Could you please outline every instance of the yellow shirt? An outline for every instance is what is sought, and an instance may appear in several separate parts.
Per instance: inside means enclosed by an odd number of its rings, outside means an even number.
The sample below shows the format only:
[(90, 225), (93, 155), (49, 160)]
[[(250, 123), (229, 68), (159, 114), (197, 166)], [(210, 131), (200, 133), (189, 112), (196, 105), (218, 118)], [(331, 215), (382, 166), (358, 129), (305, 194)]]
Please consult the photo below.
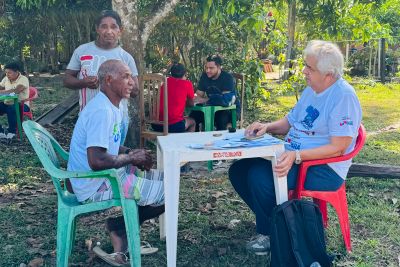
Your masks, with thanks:
[[(5, 88), (5, 90), (15, 89), (18, 85), (21, 85), (25, 87), (23, 91), (18, 94), (18, 97), (19, 101), (25, 100), (25, 99), (29, 98), (29, 81), (27, 77), (20, 74), (16, 80), (12, 82), (9, 80), (7, 76), (3, 78), (4, 79), (0, 82), (0, 86)], [(9, 101), (8, 102), (7, 100), (3, 102), (8, 105), (13, 104), (13, 100)], [(29, 105), (28, 101), (24, 104)]]

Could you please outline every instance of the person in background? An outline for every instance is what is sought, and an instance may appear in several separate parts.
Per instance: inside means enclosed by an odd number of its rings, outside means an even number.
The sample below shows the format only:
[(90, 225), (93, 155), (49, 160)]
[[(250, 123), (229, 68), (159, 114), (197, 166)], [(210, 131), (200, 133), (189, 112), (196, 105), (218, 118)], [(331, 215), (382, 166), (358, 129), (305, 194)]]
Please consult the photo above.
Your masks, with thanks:
[[(353, 87), (342, 78), (344, 63), (343, 55), (338, 47), (330, 42), (316, 40), (308, 43), (304, 51), (305, 66), (303, 70), (307, 85), (295, 107), (289, 112), (287, 116), (277, 121), (269, 123), (254, 122), (245, 130), (245, 135), (252, 136), (259, 136), (267, 132), (273, 134), (286, 135), (285, 140), (288, 144), (285, 151), (278, 159), (274, 170), (278, 177), (287, 177), (288, 190), (295, 189), (299, 166), (302, 160), (309, 160), (329, 158), (346, 154), (353, 150), (361, 122), (362, 114), (360, 104)], [(257, 235), (247, 243), (247, 250), (260, 255), (268, 253), (270, 246), (269, 240), (270, 230), (270, 217), (276, 202), (271, 161), (260, 158), (238, 160), (229, 168), (229, 178), (235, 190), (255, 214)], [(336, 191), (343, 184), (351, 163), (351, 159), (347, 161), (313, 166), (308, 169), (305, 184), (305, 190), (328, 191)]]
[[(79, 90), (79, 101), (80, 111), (82, 111), (91, 99), (95, 97), (99, 91), (99, 85), (97, 75), (98, 70), (101, 64), (107, 60), (112, 59), (118, 59), (128, 65), (131, 71), (134, 82), (134, 87), (138, 87), (138, 73), (135, 61), (132, 56), (121, 47), (118, 42), (122, 32), (122, 24), (120, 16), (114, 11), (105, 9), (95, 21), (97, 36), (97, 40), (80, 45), (74, 52), (65, 72), (64, 81), (64, 86), (70, 89)], [(123, 144), (126, 137), (129, 123), (128, 108), (128, 99), (122, 100), (123, 108), (121, 112), (123, 113), (122, 135), (121, 144)]]
[[(171, 76), (167, 78), (168, 102), (168, 133), (193, 132), (195, 131), (196, 124), (194, 119), (190, 117), (184, 117), (185, 107), (192, 107), (194, 104), (194, 90), (193, 85), (190, 81), (186, 79), (186, 70), (183, 64), (177, 63), (172, 65), (170, 70)], [(160, 102), (160, 109), (159, 120), (163, 122), (164, 114), (164, 103), (163, 86), (161, 87)], [(163, 132), (163, 125), (153, 124), (152, 127), (155, 131)]]
[[(21, 74), (22, 70), (21, 66), (16, 62), (12, 62), (5, 65), (5, 71), (6, 75), (0, 83), (0, 95), (14, 94), (18, 95), (18, 100), (21, 101), (29, 98), (29, 81), (27, 77)], [(4, 138), (11, 139), (15, 137), (17, 126), (17, 117), (15, 109), (13, 100), (0, 102), (0, 115), (7, 114), (8, 124), (8, 130), (7, 134), (0, 124), (0, 138)], [(29, 111), (30, 109), (28, 103), (24, 103), (24, 111)]]
[[(235, 101), (236, 95), (235, 84), (234, 79), (232, 75), (226, 71), (222, 69), (222, 58), (218, 55), (211, 55), (206, 58), (206, 62), (204, 67), (204, 71), (201, 76), (197, 87), (196, 94), (195, 103), (206, 103), (208, 100), (207, 95), (212, 91), (218, 90), (222, 94), (225, 99), (231, 99), (226, 102), (231, 102), (232, 105)], [(231, 110), (222, 110), (215, 113), (215, 125), (217, 130), (226, 130), (232, 123), (231, 119), (232, 117)], [(197, 124), (203, 122), (203, 118), (201, 112), (194, 111), (189, 115), (195, 119)]]

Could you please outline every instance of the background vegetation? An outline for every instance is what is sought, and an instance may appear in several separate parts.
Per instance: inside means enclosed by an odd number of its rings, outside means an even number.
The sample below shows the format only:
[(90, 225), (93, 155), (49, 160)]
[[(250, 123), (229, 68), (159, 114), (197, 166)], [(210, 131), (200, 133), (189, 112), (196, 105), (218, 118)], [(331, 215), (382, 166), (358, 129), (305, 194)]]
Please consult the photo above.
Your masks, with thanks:
[[(246, 74), (247, 110), (245, 114), (245, 125), (255, 120), (267, 121), (282, 117), (295, 103), (297, 94), (304, 84), (301, 74), (301, 52), (306, 42), (312, 39), (325, 39), (337, 42), (344, 51), (347, 44), (356, 46), (360, 53), (350, 55), (347, 68), (350, 74), (371, 75), (367, 80), (346, 76), (356, 87), (363, 109), (363, 121), (369, 133), (367, 144), (355, 161), (400, 166), (399, 126), (400, 122), (400, 85), (374, 83), (374, 72), (366, 70), (370, 65), (376, 66), (378, 62), (367, 60), (370, 54), (377, 58), (377, 38), (386, 38), (388, 59), (393, 75), (398, 75), (400, 23), (400, 0), (351, 0), (337, 1), (315, 0), (217, 0), (181, 0), (170, 14), (152, 32), (138, 63), (155, 72), (164, 71), (170, 62), (179, 60), (188, 67), (191, 80), (196, 82), (202, 69), (202, 61), (206, 55), (220, 53), (225, 59), (225, 69)], [(227, 163), (209, 174), (204, 166), (200, 166), (200, 170), (181, 178), (180, 212), (178, 246), (178, 266), (259, 266), (268, 264), (268, 257), (258, 257), (245, 253), (244, 244), (255, 232), (254, 217), (229, 184), (226, 174)], [(55, 266), (56, 197), (51, 183), (26, 139), (10, 144), (0, 143), (0, 266), (19, 266), (23, 263), (33, 266)], [(14, 59), (24, 62), (28, 72), (35, 73), (48, 71), (54, 74), (64, 69), (74, 49), (79, 45), (95, 39), (94, 20), (100, 10), (112, 8), (112, 0), (28, 0), (4, 1), (0, 3), (0, 66)], [(338, 254), (335, 266), (398, 266), (400, 255), (400, 202), (400, 180), (351, 178), (347, 183), (352, 235), (354, 250), (352, 254), (345, 253), (336, 216), (330, 209), (331, 225), (327, 230), (328, 250)], [(118, 214), (118, 209), (81, 218), (78, 224), (78, 233), (71, 261), (73, 266), (107, 266), (94, 256), (90, 249), (98, 240), (108, 252), (111, 246), (104, 231), (104, 218)], [(34, 111), (35, 117), (54, 106), (71, 92), (61, 87), (60, 76), (33, 78), (32, 84), (39, 87), (40, 96), (35, 102)], [(158, 223), (152, 220), (142, 227), (142, 237), (161, 249), (157, 254), (143, 257), (143, 266), (166, 266), (165, 242), (158, 240)], [(291, 63), (289, 79), (279, 85), (266, 82), (262, 69), (266, 58), (279, 65), (287, 64), (289, 58), (297, 60)], [(139, 23), (155, 16), (159, 6), (173, 1), (170, 0), (131, 0), (138, 8)], [(74, 113), (61, 125), (47, 127), (67, 149), (76, 118)], [(288, 28), (295, 27), (293, 51), (287, 54)], [(289, 10), (295, 10), (295, 25), (289, 23)], [(3, 115), (0, 122), (6, 121)]]
[[(255, 232), (254, 216), (234, 191), (228, 181), (226, 172), (230, 161), (209, 173), (205, 163), (197, 166), (195, 172), (184, 175), (181, 179), (178, 238), (178, 266), (266, 266), (269, 260), (268, 256), (257, 256), (247, 253), (244, 247), (246, 242)], [(0, 237), (0, 266), (18, 266), (22, 263), (27, 264), (33, 260), (47, 266), (55, 266), (56, 230), (56, 196), (52, 185), (26, 138), (21, 142), (16, 141), (10, 145), (0, 142)], [(332, 209), (329, 210), (330, 224), (326, 231), (329, 251), (338, 255), (334, 266), (398, 266), (398, 258), (400, 254), (400, 201), (400, 180), (365, 178), (355, 178), (348, 179), (347, 186), (353, 248), (353, 253), (346, 254), (336, 216)], [(356, 89), (362, 105), (364, 116), (363, 122), (370, 134), (364, 148), (355, 160), (356, 162), (400, 165), (399, 129), (392, 126), (400, 122), (400, 98), (396, 97), (400, 92), (400, 84), (373, 84), (369, 85), (359, 84)], [(77, 237), (70, 262), (72, 266), (109, 266), (94, 256), (89, 249), (99, 241), (105, 250), (111, 251), (111, 245), (104, 230), (105, 217), (119, 215), (119, 210), (112, 210), (107, 212), (79, 218)], [(273, 92), (272, 100), (260, 102), (257, 111), (246, 111), (245, 124), (257, 119), (265, 121), (276, 119), (286, 114), (296, 101), (293, 95), (276, 96)], [(35, 116), (42, 110), (57, 103), (68, 91), (60, 86), (59, 76), (52, 78), (35, 78), (33, 82), (45, 85), (41, 90), (40, 98), (36, 99), (34, 112)], [(149, 242), (161, 250), (156, 254), (142, 257), (143, 266), (166, 266), (166, 255), (165, 242), (158, 239), (158, 221), (149, 221), (142, 227), (141, 238)], [(56, 137), (64, 147), (68, 149), (72, 130), (76, 119), (75, 114), (61, 125), (47, 127)]]

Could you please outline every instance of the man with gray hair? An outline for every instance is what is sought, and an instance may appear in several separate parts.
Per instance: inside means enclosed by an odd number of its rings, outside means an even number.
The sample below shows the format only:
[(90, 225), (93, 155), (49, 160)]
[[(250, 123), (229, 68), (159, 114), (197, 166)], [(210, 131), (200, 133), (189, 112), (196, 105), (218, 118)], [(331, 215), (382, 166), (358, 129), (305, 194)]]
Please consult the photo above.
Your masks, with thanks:
[[(98, 72), (100, 91), (87, 105), (80, 115), (74, 129), (71, 141), (68, 167), (68, 171), (95, 171), (113, 168), (119, 168), (125, 197), (135, 199), (140, 207), (148, 206), (159, 207), (158, 215), (164, 211), (164, 198), (163, 173), (157, 170), (151, 169), (153, 159), (148, 151), (141, 149), (131, 149), (121, 145), (120, 146), (122, 117), (121, 111), (122, 107), (121, 100), (133, 96), (137, 96), (139, 92), (132, 77), (132, 73), (128, 65), (119, 60), (108, 60), (101, 65)], [(77, 179), (71, 178), (71, 185), (78, 200), (85, 203), (108, 200), (114, 197), (109, 179)], [(99, 247), (94, 252), (108, 262), (119, 264), (125, 263), (126, 259), (123, 253), (127, 250), (127, 243), (123, 220), (119, 219), (120, 224), (115, 227), (108, 226), (114, 251), (112, 254), (104, 254)], [(144, 220), (139, 213), (140, 222)]]
[[(316, 40), (309, 42), (304, 51), (305, 65), (303, 71), (308, 86), (304, 90), (300, 99), (287, 116), (277, 121), (268, 123), (255, 122), (246, 129), (245, 134), (249, 136), (259, 136), (267, 132), (273, 134), (287, 135), (285, 140), (288, 144), (285, 151), (278, 159), (274, 170), (279, 177), (287, 176), (288, 190), (295, 189), (298, 172), (298, 167), (302, 160), (310, 160), (328, 158), (343, 155), (353, 150), (360, 126), (362, 114), (361, 107), (353, 87), (342, 78), (344, 62), (342, 53), (336, 45), (329, 42)], [(255, 214), (257, 236), (247, 243), (246, 249), (259, 255), (265, 254), (269, 251), (270, 217), (273, 208), (276, 204), (271, 163), (263, 158), (237, 160), (229, 169), (229, 178), (234, 188)], [(328, 191), (336, 191), (343, 183), (351, 164), (351, 160), (347, 161), (315, 166), (308, 168), (305, 185), (305, 190)]]

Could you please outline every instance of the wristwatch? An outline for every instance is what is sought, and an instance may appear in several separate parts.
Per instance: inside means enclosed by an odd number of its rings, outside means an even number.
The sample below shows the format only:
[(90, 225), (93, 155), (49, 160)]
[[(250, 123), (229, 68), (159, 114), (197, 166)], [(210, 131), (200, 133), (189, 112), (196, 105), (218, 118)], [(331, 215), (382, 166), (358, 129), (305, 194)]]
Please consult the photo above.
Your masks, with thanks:
[(301, 164), (302, 160), (301, 158), (300, 151), (299, 150), (295, 150), (295, 154), (296, 156), (295, 160), (295, 164)]

